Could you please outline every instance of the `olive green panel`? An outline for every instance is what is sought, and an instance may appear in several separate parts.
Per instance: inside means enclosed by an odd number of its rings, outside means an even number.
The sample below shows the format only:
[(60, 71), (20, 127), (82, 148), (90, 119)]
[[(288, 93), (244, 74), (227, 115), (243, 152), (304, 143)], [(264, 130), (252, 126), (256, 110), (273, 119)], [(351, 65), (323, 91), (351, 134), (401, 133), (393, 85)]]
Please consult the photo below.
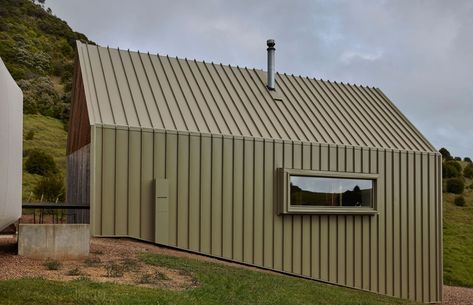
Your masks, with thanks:
[(211, 255), (222, 256), (222, 189), (223, 155), (223, 137), (216, 136), (218, 137), (212, 137), (212, 148), (211, 155), (212, 153), (211, 173), (212, 177), (211, 190), (211, 218), (209, 219), (211, 223)]
[[(439, 249), (441, 233), (439, 182), (440, 168), (437, 155), (302, 143), (177, 133), (147, 132), (131, 130), (94, 128), (91, 159), (96, 165), (91, 177), (95, 182), (91, 188), (94, 235), (125, 235), (228, 259), (379, 293), (429, 302), (438, 300), (441, 296), (441, 253)], [(277, 215), (278, 168), (316, 170), (328, 170), (335, 172), (377, 174), (377, 215)]]
[(264, 168), (263, 173), (264, 182), (263, 189), (264, 200), (263, 205), (264, 220), (263, 229), (264, 234), (263, 237), (263, 266), (269, 268), (273, 268), (273, 233), (274, 229), (273, 216), (275, 213), (273, 196), (274, 190), (273, 191), (274, 181), (274, 143), (270, 141), (264, 141), (264, 151), (263, 164)]
[(232, 225), (233, 209), (233, 200), (232, 196), (233, 182), (233, 162), (234, 158), (233, 153), (233, 139), (229, 138), (223, 138), (223, 154), (222, 165), (223, 167), (222, 182), (222, 237), (223, 257), (230, 259), (232, 258), (233, 251), (233, 247), (232, 243), (233, 239), (233, 229)]
[(141, 232), (140, 234), (141, 198), (141, 132), (135, 131), (128, 131), (129, 135), (129, 148), (128, 173), (129, 177), (128, 182), (128, 233), (131, 237), (140, 238)]
[(102, 211), (102, 128), (91, 127), (91, 151), (90, 149), (91, 156), (91, 180), (90, 192), (91, 200), (91, 212), (90, 218), (92, 226), (91, 235), (102, 235), (101, 225)]
[(190, 136), (189, 151), (189, 222), (188, 226), (189, 236), (189, 249), (193, 251), (199, 251), (200, 237), (200, 213), (201, 209), (200, 192), (201, 170), (200, 168), (201, 154), (201, 140), (200, 136)]
[(176, 209), (177, 213), (177, 246), (181, 248), (188, 248), (188, 242), (189, 210), (189, 160), (190, 156), (189, 151), (189, 141), (190, 137), (187, 135), (182, 135), (180, 134), (176, 137), (178, 138), (177, 163), (177, 205)]
[(153, 171), (154, 157), (154, 144), (153, 146), (154, 136), (152, 132), (141, 132), (141, 157), (140, 155), (141, 163), (141, 184), (140, 229), (140, 238), (153, 241), (155, 239), (154, 235), (155, 231), (155, 198), (154, 194), (155, 186), (155, 180)]
[(116, 174), (115, 183), (115, 234), (124, 236), (128, 234), (128, 159), (128, 132), (125, 130), (116, 130), (116, 147), (115, 174)]
[(177, 134), (171, 134), (166, 136), (166, 179), (168, 179), (169, 187), (169, 241), (169, 245), (173, 246), (177, 246), (177, 195), (178, 197), (177, 190), (178, 166), (178, 139)]
[(201, 226), (200, 231), (200, 252), (207, 254), (211, 254), (211, 202), (212, 162), (212, 139), (209, 137), (201, 137), (201, 177), (200, 175), (201, 183), (201, 201), (200, 222)]
[(254, 254), (253, 255), (253, 263), (259, 266), (263, 266), (263, 258), (264, 220), (263, 216), (264, 210), (264, 199), (263, 195), (264, 189), (264, 141), (254, 141), (254, 184), (253, 188), (254, 206), (254, 210), (253, 247)]
[(244, 158), (244, 143), (242, 139), (234, 139), (234, 143), (233, 147), (234, 149), (233, 172), (233, 259), (239, 261), (243, 261), (243, 222), (243, 196), (244, 166), (243, 162)]
[(254, 243), (253, 238), (254, 218), (254, 170), (255, 166), (254, 161), (254, 140), (244, 140), (244, 151), (243, 185), (243, 261), (249, 263), (253, 263), (253, 249)]

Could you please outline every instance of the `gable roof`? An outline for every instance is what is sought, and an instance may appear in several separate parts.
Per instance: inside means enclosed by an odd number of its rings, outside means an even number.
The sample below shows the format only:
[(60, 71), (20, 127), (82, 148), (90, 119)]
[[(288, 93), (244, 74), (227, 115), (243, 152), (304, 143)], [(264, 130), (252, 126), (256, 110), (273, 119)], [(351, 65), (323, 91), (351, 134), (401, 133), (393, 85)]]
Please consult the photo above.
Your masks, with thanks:
[(157, 130), (171, 130), (289, 140), (418, 151), (437, 151), (379, 89), (282, 74), (276, 74), (276, 91), (266, 89), (266, 74), (263, 70), (244, 68), (150, 54), (101, 47), (77, 42), (78, 55), (89, 117), (91, 125)]

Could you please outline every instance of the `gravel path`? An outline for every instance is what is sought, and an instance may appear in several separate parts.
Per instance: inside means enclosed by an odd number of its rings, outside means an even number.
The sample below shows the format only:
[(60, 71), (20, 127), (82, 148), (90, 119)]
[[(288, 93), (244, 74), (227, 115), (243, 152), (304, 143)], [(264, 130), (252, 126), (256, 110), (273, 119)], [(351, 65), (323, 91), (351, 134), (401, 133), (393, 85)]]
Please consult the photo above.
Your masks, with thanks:
[(473, 288), (455, 287), (450, 286), (446, 286), (444, 285), (443, 291), (444, 293), (443, 298), (444, 296), (444, 300), (443, 304), (446, 305), (473, 305)]

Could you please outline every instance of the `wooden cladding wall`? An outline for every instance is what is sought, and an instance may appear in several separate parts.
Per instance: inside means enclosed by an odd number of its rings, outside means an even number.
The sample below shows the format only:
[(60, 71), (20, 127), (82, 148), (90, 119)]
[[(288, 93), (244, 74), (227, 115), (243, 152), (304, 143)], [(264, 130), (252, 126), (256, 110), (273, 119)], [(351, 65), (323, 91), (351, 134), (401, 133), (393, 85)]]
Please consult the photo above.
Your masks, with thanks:
[[(67, 188), (66, 201), (68, 204), (90, 206), (90, 145), (86, 145), (67, 156)], [(68, 211), (68, 222), (75, 223), (89, 223), (89, 210), (74, 210), (72, 211)]]
[[(440, 157), (434, 154), (272, 140), (199, 134), (178, 134), (174, 132), (142, 131), (93, 128), (93, 157), (92, 224), (94, 236), (129, 236), (155, 242), (160, 241), (155, 234), (155, 179), (166, 179), (168, 183), (168, 220), (167, 245), (245, 263), (383, 294), (427, 302), (441, 301), (442, 270), (441, 265), (441, 204)], [(331, 215), (277, 215), (276, 198), (277, 177), (276, 168), (286, 168), (379, 174), (377, 189), (382, 199), (377, 204), (378, 215), (373, 216)]]
[(74, 85), (72, 95), (71, 118), (70, 118), (68, 135), (67, 150), (68, 155), (89, 144), (91, 135), (90, 130), (91, 131), (86, 102), (84, 87), (81, 71), (76, 59), (74, 71)]

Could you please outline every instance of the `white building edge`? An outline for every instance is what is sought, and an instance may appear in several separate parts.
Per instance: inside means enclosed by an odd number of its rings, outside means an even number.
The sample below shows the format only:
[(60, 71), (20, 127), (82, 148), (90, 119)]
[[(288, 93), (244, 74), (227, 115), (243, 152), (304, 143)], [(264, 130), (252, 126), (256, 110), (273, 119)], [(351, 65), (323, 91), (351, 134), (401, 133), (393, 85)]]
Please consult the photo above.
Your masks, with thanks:
[(17, 85), (0, 57), (0, 231), (18, 220), (21, 216), (22, 196), (22, 140), (23, 118), (23, 95), (21, 90)]

